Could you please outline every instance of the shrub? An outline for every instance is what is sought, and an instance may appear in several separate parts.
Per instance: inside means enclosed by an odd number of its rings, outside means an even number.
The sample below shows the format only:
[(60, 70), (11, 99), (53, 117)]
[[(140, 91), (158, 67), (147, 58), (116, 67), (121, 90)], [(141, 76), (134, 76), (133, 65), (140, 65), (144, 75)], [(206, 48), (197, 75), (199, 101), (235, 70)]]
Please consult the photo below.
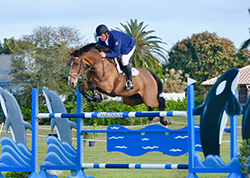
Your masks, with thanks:
[(241, 145), (239, 149), (240, 153), (239, 157), (239, 161), (241, 166), (240, 165), (240, 170), (242, 173), (243, 174), (249, 174), (250, 172), (250, 159), (249, 161), (250, 153), (250, 147), (249, 142), (250, 144), (250, 138), (248, 141), (244, 140), (243, 141), (242, 143), (241, 141)]
[(20, 178), (25, 178), (29, 177), (29, 173), (27, 172), (7, 172), (5, 175), (5, 177)]
[[(121, 112), (140, 111), (147, 111), (147, 108), (145, 104), (143, 104), (135, 106), (132, 107), (124, 104), (122, 104), (117, 101), (114, 101), (113, 100), (103, 103), (90, 102), (84, 103), (84, 111), (87, 112)], [(139, 125), (149, 123), (148, 119), (143, 117), (144, 118), (95, 118), (85, 119), (84, 124), (87, 125), (92, 125), (96, 123), (98, 125), (111, 125), (115, 124), (124, 125)]]
[(167, 100), (166, 103), (166, 109), (164, 110), (171, 111), (180, 111), (187, 110), (187, 98), (186, 98), (182, 100), (178, 99), (177, 101), (173, 100)]
[[(84, 103), (85, 112), (124, 112), (143, 111), (147, 111), (148, 109), (146, 105), (144, 104), (139, 105), (135, 106), (132, 107), (124, 104), (122, 104), (117, 101), (112, 100), (107, 102), (103, 103), (90, 102)], [(84, 122), (85, 125), (95, 125), (93, 124), (102, 125), (112, 125), (116, 124), (123, 125), (139, 125), (151, 123), (148, 119), (147, 117), (141, 117), (139, 118), (95, 118), (85, 119)], [(174, 101), (176, 100), (166, 100), (166, 111), (179, 111), (187, 110), (187, 99), (185, 98), (186, 99)], [(157, 107), (153, 110), (157, 111)]]

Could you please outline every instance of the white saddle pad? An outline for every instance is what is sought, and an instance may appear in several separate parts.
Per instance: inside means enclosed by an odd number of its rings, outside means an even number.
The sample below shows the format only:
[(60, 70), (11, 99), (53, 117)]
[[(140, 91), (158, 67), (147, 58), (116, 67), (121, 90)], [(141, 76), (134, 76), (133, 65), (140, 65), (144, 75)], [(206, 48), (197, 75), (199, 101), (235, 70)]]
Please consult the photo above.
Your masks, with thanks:
[[(116, 58), (115, 57), (115, 61), (117, 69), (117, 70), (119, 73), (123, 73), (123, 75), (127, 75), (124, 73), (123, 72), (120, 68), (120, 65), (118, 63)], [(139, 71), (137, 69), (132, 67), (132, 76), (136, 76), (139, 75)]]
[[(132, 76), (136, 76), (139, 75), (139, 71), (135, 68), (132, 67)], [(124, 75), (125, 75), (125, 74), (124, 73)]]

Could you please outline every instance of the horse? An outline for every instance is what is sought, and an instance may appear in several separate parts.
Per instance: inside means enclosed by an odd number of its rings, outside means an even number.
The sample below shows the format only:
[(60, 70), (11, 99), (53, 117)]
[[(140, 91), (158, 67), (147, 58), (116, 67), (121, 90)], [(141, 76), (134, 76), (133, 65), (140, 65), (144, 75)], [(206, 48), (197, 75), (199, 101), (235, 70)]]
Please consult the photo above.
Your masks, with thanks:
[[(68, 85), (72, 88), (76, 88), (78, 80), (82, 74), (86, 74), (87, 81), (82, 85), (81, 84), (78, 88), (81, 94), (89, 101), (101, 101), (102, 95), (98, 94), (96, 90), (104, 94), (111, 96), (121, 96), (123, 99), (123, 103), (132, 106), (138, 105), (144, 103), (148, 107), (148, 111), (152, 111), (153, 109), (158, 107), (159, 111), (164, 111), (166, 107), (165, 103), (165, 99), (162, 95), (163, 88), (161, 81), (157, 75), (150, 70), (140, 69), (142, 68), (136, 68), (139, 72), (139, 74), (132, 77), (132, 81), (135, 87), (131, 90), (126, 90), (125, 87), (126, 80), (126, 76), (118, 72), (114, 59), (100, 57), (100, 51), (110, 52), (111, 50), (108, 48), (103, 46), (99, 46), (98, 43), (91, 43), (73, 52), (68, 49), (70, 55), (70, 59), (68, 63), (70, 70), (68, 80)], [(166, 126), (171, 124), (171, 121), (164, 117), (160, 117), (160, 121), (162, 125)], [(89, 95), (85, 90), (92, 90), (93, 96)], [(159, 119), (159, 117), (155, 118), (149, 117), (150, 121)], [(88, 68), (85, 72), (86, 66)]]

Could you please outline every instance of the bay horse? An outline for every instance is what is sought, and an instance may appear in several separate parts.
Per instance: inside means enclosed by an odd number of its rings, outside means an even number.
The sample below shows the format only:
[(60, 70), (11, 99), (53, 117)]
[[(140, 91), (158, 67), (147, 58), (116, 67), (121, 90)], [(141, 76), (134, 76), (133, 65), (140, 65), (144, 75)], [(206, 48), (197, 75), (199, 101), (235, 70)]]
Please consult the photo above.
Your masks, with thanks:
[[(123, 103), (132, 106), (144, 103), (148, 108), (149, 112), (153, 110), (152, 108), (158, 107), (159, 111), (164, 111), (166, 107), (165, 102), (165, 98), (161, 96), (163, 90), (161, 81), (157, 75), (150, 70), (136, 68), (140, 73), (136, 76), (132, 76), (132, 81), (134, 85), (134, 89), (130, 90), (125, 90), (126, 76), (119, 73), (116, 67), (116, 64), (113, 59), (105, 58), (100, 58), (100, 51), (108, 52), (112, 50), (103, 46), (100, 46), (96, 43), (91, 43), (79, 49), (72, 52), (68, 49), (70, 56), (70, 60), (68, 63), (70, 69), (68, 81), (68, 85), (72, 88), (76, 87), (78, 79), (80, 78), (83, 73), (86, 74), (87, 81), (82, 85), (78, 87), (83, 96), (89, 101), (100, 101), (102, 96), (95, 91), (97, 90), (104, 94), (112, 96), (119, 96), (123, 97)], [(165, 126), (171, 124), (171, 121), (164, 117), (160, 117), (160, 122)], [(93, 97), (84, 91), (87, 90), (91, 90), (93, 94)], [(153, 120), (153, 117), (149, 117), (148, 120)], [(85, 71), (86, 66), (89, 68)]]

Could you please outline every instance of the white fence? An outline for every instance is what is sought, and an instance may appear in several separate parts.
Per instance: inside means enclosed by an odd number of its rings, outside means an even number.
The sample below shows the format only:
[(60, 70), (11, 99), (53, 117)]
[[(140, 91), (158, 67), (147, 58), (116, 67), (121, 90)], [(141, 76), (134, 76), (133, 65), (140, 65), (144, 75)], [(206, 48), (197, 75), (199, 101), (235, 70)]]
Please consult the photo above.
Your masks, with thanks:
[[(161, 96), (162, 96), (167, 100), (173, 100), (177, 101), (178, 99), (183, 100), (185, 97), (185, 92), (181, 93), (162, 93)], [(111, 100), (116, 100), (120, 102), (122, 102), (122, 97), (111, 97), (107, 96), (107, 98), (103, 101), (105, 102)]]
[(162, 96), (167, 100), (173, 100), (177, 101), (178, 99), (183, 100), (185, 97), (185, 92), (181, 93), (162, 93)]

